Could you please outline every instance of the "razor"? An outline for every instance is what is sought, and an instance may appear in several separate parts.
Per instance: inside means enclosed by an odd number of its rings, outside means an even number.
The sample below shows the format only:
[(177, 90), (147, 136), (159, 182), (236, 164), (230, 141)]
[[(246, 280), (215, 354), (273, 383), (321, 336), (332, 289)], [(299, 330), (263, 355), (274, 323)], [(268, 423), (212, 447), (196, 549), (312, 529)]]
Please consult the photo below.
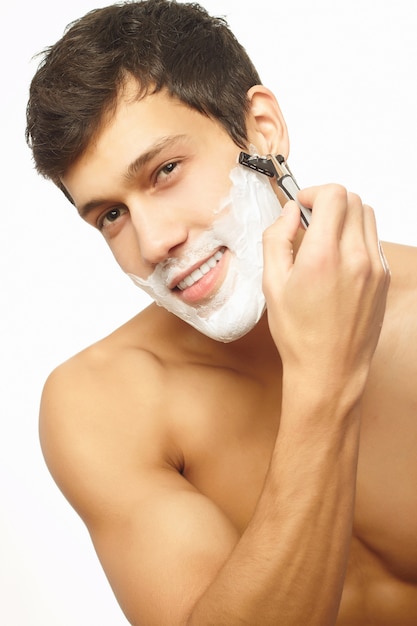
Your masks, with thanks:
[(245, 152), (240, 152), (239, 159), (239, 163), (271, 178), (275, 178), (278, 185), (282, 190), (285, 196), (290, 200), (294, 200), (300, 208), (302, 224), (307, 228), (310, 223), (311, 215), (311, 210), (303, 206), (297, 199), (297, 193), (300, 189), (287, 164), (283, 156), (279, 155), (275, 156), (271, 154), (264, 156), (259, 156), (255, 154), (249, 154)]

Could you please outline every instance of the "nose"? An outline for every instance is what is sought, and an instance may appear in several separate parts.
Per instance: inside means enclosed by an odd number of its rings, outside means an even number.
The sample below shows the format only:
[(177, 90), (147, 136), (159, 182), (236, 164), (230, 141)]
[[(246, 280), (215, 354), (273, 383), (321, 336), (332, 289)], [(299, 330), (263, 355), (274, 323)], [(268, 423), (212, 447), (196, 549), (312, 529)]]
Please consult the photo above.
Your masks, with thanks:
[(151, 265), (155, 265), (173, 255), (175, 250), (187, 241), (188, 235), (187, 227), (176, 211), (158, 208), (148, 211), (143, 206), (140, 208), (131, 208), (130, 211), (132, 224), (138, 241), (141, 255), (144, 262)]

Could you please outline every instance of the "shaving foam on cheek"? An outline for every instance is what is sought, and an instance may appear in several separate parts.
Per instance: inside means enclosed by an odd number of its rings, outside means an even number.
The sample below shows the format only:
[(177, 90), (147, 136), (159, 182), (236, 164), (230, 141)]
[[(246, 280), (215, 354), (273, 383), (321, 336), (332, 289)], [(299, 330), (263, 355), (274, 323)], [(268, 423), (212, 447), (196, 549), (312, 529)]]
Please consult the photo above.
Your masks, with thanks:
[[(244, 167), (238, 165), (229, 173), (232, 183), (229, 195), (215, 211), (212, 227), (201, 236), (181, 258), (169, 258), (159, 264), (146, 280), (132, 274), (128, 274), (133, 281), (153, 298), (156, 303), (182, 319), (202, 333), (215, 340), (227, 343), (238, 339), (250, 331), (260, 319), (265, 309), (265, 300), (262, 289), (263, 256), (262, 249), (262, 235), (264, 230), (274, 222), (281, 212), (281, 206), (266, 177)], [(230, 252), (224, 281), (213, 295), (207, 300), (201, 303), (188, 304), (181, 297), (180, 292), (167, 287), (173, 277), (203, 261), (219, 250), (226, 250)]]

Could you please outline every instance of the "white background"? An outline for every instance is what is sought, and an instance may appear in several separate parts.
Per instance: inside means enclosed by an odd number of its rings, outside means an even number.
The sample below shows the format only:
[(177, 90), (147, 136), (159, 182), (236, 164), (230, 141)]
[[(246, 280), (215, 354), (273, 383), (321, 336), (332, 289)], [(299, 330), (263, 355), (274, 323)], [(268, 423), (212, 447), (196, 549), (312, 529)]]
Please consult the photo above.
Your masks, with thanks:
[[(64, 500), (46, 470), (38, 444), (37, 417), (40, 394), (44, 380), (53, 367), (135, 314), (147, 301), (117, 267), (97, 232), (84, 225), (59, 191), (34, 173), (24, 138), (24, 117), (28, 85), (37, 64), (30, 57), (60, 37), (66, 24), (96, 6), (96, 0), (72, 0), (66, 4), (52, 0), (22, 1), (2, 7), (1, 70), (1, 196), (3, 209), (0, 224), (1, 277), (0, 414), (0, 623), (6, 626), (122, 626), (126, 622), (111, 593), (81, 521)], [(202, 4), (215, 14), (224, 15), (256, 63), (264, 83), (276, 93), (288, 123), (292, 142), (290, 164), (301, 186), (336, 180), (361, 194), (376, 209), (381, 239), (417, 245), (414, 192), (417, 162), (417, 91), (416, 87), (417, 23), (413, 0), (349, 0), (266, 0), (260, 1), (205, 0)]]

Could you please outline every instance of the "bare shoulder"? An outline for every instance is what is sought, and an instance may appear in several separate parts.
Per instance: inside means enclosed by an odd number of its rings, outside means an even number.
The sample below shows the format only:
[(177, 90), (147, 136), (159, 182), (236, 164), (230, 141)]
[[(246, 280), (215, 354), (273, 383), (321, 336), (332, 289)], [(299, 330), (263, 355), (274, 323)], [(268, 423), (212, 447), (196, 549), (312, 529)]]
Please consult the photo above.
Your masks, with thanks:
[(396, 342), (405, 340), (404, 349), (408, 346), (411, 348), (416, 344), (410, 339), (417, 336), (417, 247), (395, 244), (384, 244), (383, 246), (391, 271), (391, 282), (387, 305), (386, 322), (387, 337)]
[(395, 294), (399, 291), (404, 296), (408, 293), (415, 293), (417, 286), (417, 273), (415, 270), (417, 262), (417, 247), (406, 245), (384, 242), (383, 248), (391, 269), (392, 275), (392, 288)]
[(381, 363), (386, 371), (396, 380), (401, 376), (401, 388), (404, 392), (406, 386), (411, 396), (415, 397), (414, 373), (417, 375), (417, 360), (415, 350), (415, 345), (417, 338), (417, 248), (400, 244), (384, 243), (383, 247), (391, 270), (391, 282), (388, 296), (386, 313), (381, 337), (379, 353), (381, 357)]
[[(145, 463), (164, 464), (176, 464), (174, 450), (167, 445), (165, 399), (162, 388), (166, 368), (155, 352), (148, 348), (148, 343), (140, 339), (141, 331), (146, 332), (138, 317), (97, 343), (79, 353), (55, 369), (47, 379), (42, 396), (40, 415), (40, 433), (42, 449), (48, 466), (58, 485), (79, 513), (87, 520), (98, 511), (102, 503), (100, 497), (107, 501), (106, 495), (139, 458)], [(123, 490), (119, 488), (113, 491), (123, 497)]]
[(416, 526), (415, 487), (417, 479), (417, 466), (414, 442), (417, 434), (416, 408), (417, 394), (415, 382), (417, 377), (417, 361), (415, 348), (417, 340), (417, 247), (383, 243), (383, 247), (391, 270), (391, 281), (386, 312), (379, 343), (375, 355), (363, 400), (363, 415), (357, 492), (355, 529), (357, 534), (383, 563), (387, 571), (403, 580), (415, 580), (416, 549)]
[[(72, 358), (54, 371), (45, 384), (41, 406), (40, 429), (43, 452), (50, 470), (61, 490), (86, 523), (101, 562), (121, 606), (132, 624), (183, 624), (193, 604), (212, 579), (232, 549), (236, 540), (236, 530), (218, 507), (189, 483), (182, 474), (182, 456), (177, 436), (172, 431), (173, 398), (167, 387), (172, 360), (180, 357), (171, 352), (170, 343), (179, 348), (176, 340), (169, 342), (164, 334), (169, 320), (155, 326), (154, 318), (162, 315), (154, 308), (152, 315), (136, 318), (110, 336)], [(165, 590), (161, 598), (155, 599), (155, 589)]]

